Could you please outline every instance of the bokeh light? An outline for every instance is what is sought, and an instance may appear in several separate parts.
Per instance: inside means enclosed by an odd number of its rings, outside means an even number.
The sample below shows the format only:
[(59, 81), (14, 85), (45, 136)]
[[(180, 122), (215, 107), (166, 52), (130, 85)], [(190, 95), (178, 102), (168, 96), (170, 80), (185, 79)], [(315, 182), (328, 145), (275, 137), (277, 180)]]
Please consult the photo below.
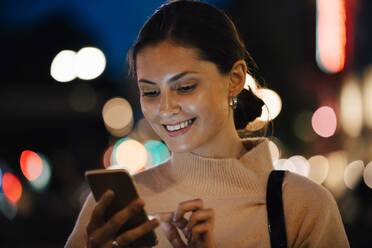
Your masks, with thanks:
[(345, 184), (348, 188), (353, 189), (354, 189), (356, 185), (360, 182), (363, 176), (364, 166), (364, 162), (361, 160), (356, 160), (358, 161), (354, 161), (348, 165), (347, 166), (345, 169), (344, 174), (344, 178)]
[(149, 159), (146, 167), (149, 168), (159, 165), (169, 160), (170, 158), (170, 152), (168, 148), (165, 144), (160, 141), (156, 140), (148, 140), (144, 145), (149, 155)]
[(316, 3), (317, 8), (316, 29), (316, 58), (318, 65), (324, 72), (331, 73), (335, 73), (340, 71), (344, 68), (345, 60), (346, 31), (346, 25), (345, 4), (344, 0), (317, 0)]
[(39, 176), (35, 179), (31, 181), (30, 182), (31, 187), (37, 191), (42, 191), (46, 189), (50, 182), (51, 176), (51, 168), (50, 164), (48, 160), (44, 155), (40, 154), (38, 155), (40, 156), (42, 163), (42, 170), (40, 176)]
[(269, 121), (274, 119), (278, 116), (281, 111), (282, 107), (282, 102), (280, 97), (275, 91), (268, 89), (258, 89), (255, 93), (259, 98), (263, 100), (265, 104), (262, 108), (262, 113), (260, 117), (258, 117), (259, 120), (264, 121)]
[(23, 174), (29, 181), (33, 181), (41, 175), (43, 168), (43, 163), (41, 157), (35, 152), (28, 150), (26, 150), (21, 153), (20, 160), (20, 162), (21, 170)]
[(331, 107), (325, 106), (318, 108), (314, 113), (311, 120), (312, 126), (314, 130), (319, 136), (327, 138), (327, 137), (331, 137), (335, 133), (337, 126), (337, 120), (336, 115), (334, 111)]
[(10, 202), (8, 200), (2, 192), (0, 192), (0, 211), (4, 216), (10, 220), (14, 219), (16, 217), (17, 213), (17, 205), (13, 204)]
[(340, 115), (341, 125), (346, 134), (352, 137), (357, 137), (360, 133), (362, 129), (363, 123), (363, 117), (362, 96), (358, 80), (353, 76), (349, 76), (345, 81), (341, 90), (340, 97)]
[(257, 85), (256, 81), (251, 75), (247, 73), (246, 76), (246, 78), (244, 88), (248, 90), (253, 90), (251, 91), (256, 92), (258, 88)]
[(368, 163), (364, 170), (363, 175), (364, 182), (368, 187), (372, 189), (372, 161)]
[(300, 155), (294, 155), (287, 159), (294, 165), (295, 170), (294, 172), (305, 177), (308, 177), (309, 173), (310, 166), (309, 163), (306, 158)]
[(106, 168), (110, 167), (113, 163), (113, 159), (112, 159), (114, 148), (114, 146), (109, 146), (105, 151), (103, 155), (103, 160), (102, 158), (103, 166)]
[(0, 167), (0, 193), (2, 190), (2, 171)]
[(7, 173), (4, 173), (2, 181), (3, 190), (4, 194), (9, 201), (13, 204), (16, 204), (19, 200), (21, 198), (22, 192), (22, 186), (20, 180), (13, 174), (9, 172), (5, 172)]
[(363, 94), (363, 98), (364, 114), (365, 125), (369, 128), (372, 129), (372, 80), (372, 65), (370, 65), (365, 71), (363, 77), (363, 91), (362, 89)]
[(279, 159), (274, 162), (274, 166), (275, 170), (287, 170), (291, 172), (296, 173), (296, 169), (295, 166), (290, 160), (286, 159)]
[(318, 184), (322, 184), (327, 177), (328, 175), (329, 167), (329, 163), (327, 158), (321, 155), (315, 155), (308, 159), (309, 165), (310, 165), (308, 177)]
[(347, 153), (344, 151), (335, 151), (333, 152), (332, 152), (327, 156), (329, 164), (329, 172), (327, 177), (324, 182), (324, 184), (335, 196), (336, 197), (341, 197), (341, 195), (345, 192), (346, 188), (345, 184), (344, 183), (344, 171), (348, 163), (347, 162)]
[(133, 124), (133, 114), (131, 106), (128, 101), (122, 98), (117, 97), (111, 99), (105, 103), (102, 112), (104, 122), (109, 132), (113, 135), (119, 137), (123, 136), (129, 133), (132, 128)]
[(106, 59), (103, 53), (100, 49), (93, 47), (84, 47), (77, 52), (76, 57), (75, 65), (76, 69), (76, 74), (80, 79), (87, 80), (91, 80), (96, 78), (101, 75), (105, 68), (106, 64)]
[(281, 153), (279, 148), (277, 144), (271, 140), (268, 143), (269, 148), (272, 160), (274, 162), (280, 159)]
[(56, 81), (61, 82), (67, 82), (71, 81), (76, 78), (75, 63), (76, 56), (76, 52), (71, 50), (63, 50), (56, 55), (51, 64), (50, 73), (51, 75)]
[(114, 163), (110, 168), (124, 168), (128, 170), (130, 174), (134, 174), (142, 170), (145, 166), (147, 162), (148, 158), (148, 154), (146, 148), (139, 142), (132, 139), (125, 138), (118, 140), (114, 147), (114, 154), (113, 152)]

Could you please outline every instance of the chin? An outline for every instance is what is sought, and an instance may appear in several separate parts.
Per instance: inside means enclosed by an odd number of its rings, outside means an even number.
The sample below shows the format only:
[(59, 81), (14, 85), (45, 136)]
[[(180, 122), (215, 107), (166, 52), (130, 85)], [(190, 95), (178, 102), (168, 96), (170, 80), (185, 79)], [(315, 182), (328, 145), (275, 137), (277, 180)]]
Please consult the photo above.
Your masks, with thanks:
[(165, 142), (167, 145), (170, 151), (174, 153), (181, 153), (190, 152), (194, 150), (195, 149), (193, 145), (191, 143), (173, 144), (168, 143), (165, 139)]

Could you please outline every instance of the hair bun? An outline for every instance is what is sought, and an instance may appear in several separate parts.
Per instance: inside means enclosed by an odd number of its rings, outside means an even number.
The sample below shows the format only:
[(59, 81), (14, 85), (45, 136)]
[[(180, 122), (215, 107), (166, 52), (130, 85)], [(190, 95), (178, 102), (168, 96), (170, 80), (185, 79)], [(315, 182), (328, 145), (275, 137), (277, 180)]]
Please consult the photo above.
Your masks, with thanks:
[(262, 106), (264, 106), (264, 104), (263, 100), (259, 98), (253, 93), (251, 89), (249, 90), (248, 90), (244, 88), (237, 97), (238, 97), (238, 101), (236, 109), (234, 111), (234, 119), (235, 125), (237, 129), (241, 129), (245, 128), (248, 123), (254, 120), (262, 114)]

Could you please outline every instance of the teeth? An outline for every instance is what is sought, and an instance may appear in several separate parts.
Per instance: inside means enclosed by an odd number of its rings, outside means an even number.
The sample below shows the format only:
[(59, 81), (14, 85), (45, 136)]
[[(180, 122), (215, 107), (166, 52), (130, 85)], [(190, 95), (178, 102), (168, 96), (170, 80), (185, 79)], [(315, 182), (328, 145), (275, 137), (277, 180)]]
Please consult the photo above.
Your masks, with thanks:
[(188, 126), (192, 123), (192, 120), (191, 119), (177, 124), (175, 125), (166, 125), (166, 129), (169, 131), (174, 131), (184, 128)]

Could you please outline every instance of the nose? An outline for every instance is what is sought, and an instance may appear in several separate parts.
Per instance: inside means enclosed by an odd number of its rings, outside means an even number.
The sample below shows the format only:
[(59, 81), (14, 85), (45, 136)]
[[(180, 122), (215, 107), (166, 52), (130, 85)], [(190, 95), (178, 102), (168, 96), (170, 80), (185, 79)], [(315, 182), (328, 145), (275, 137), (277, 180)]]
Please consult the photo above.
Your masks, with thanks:
[(166, 93), (162, 93), (160, 97), (160, 102), (159, 113), (161, 117), (161, 118), (165, 119), (177, 114), (180, 112), (180, 107), (177, 100), (175, 96), (172, 95), (172, 92), (164, 92)]

